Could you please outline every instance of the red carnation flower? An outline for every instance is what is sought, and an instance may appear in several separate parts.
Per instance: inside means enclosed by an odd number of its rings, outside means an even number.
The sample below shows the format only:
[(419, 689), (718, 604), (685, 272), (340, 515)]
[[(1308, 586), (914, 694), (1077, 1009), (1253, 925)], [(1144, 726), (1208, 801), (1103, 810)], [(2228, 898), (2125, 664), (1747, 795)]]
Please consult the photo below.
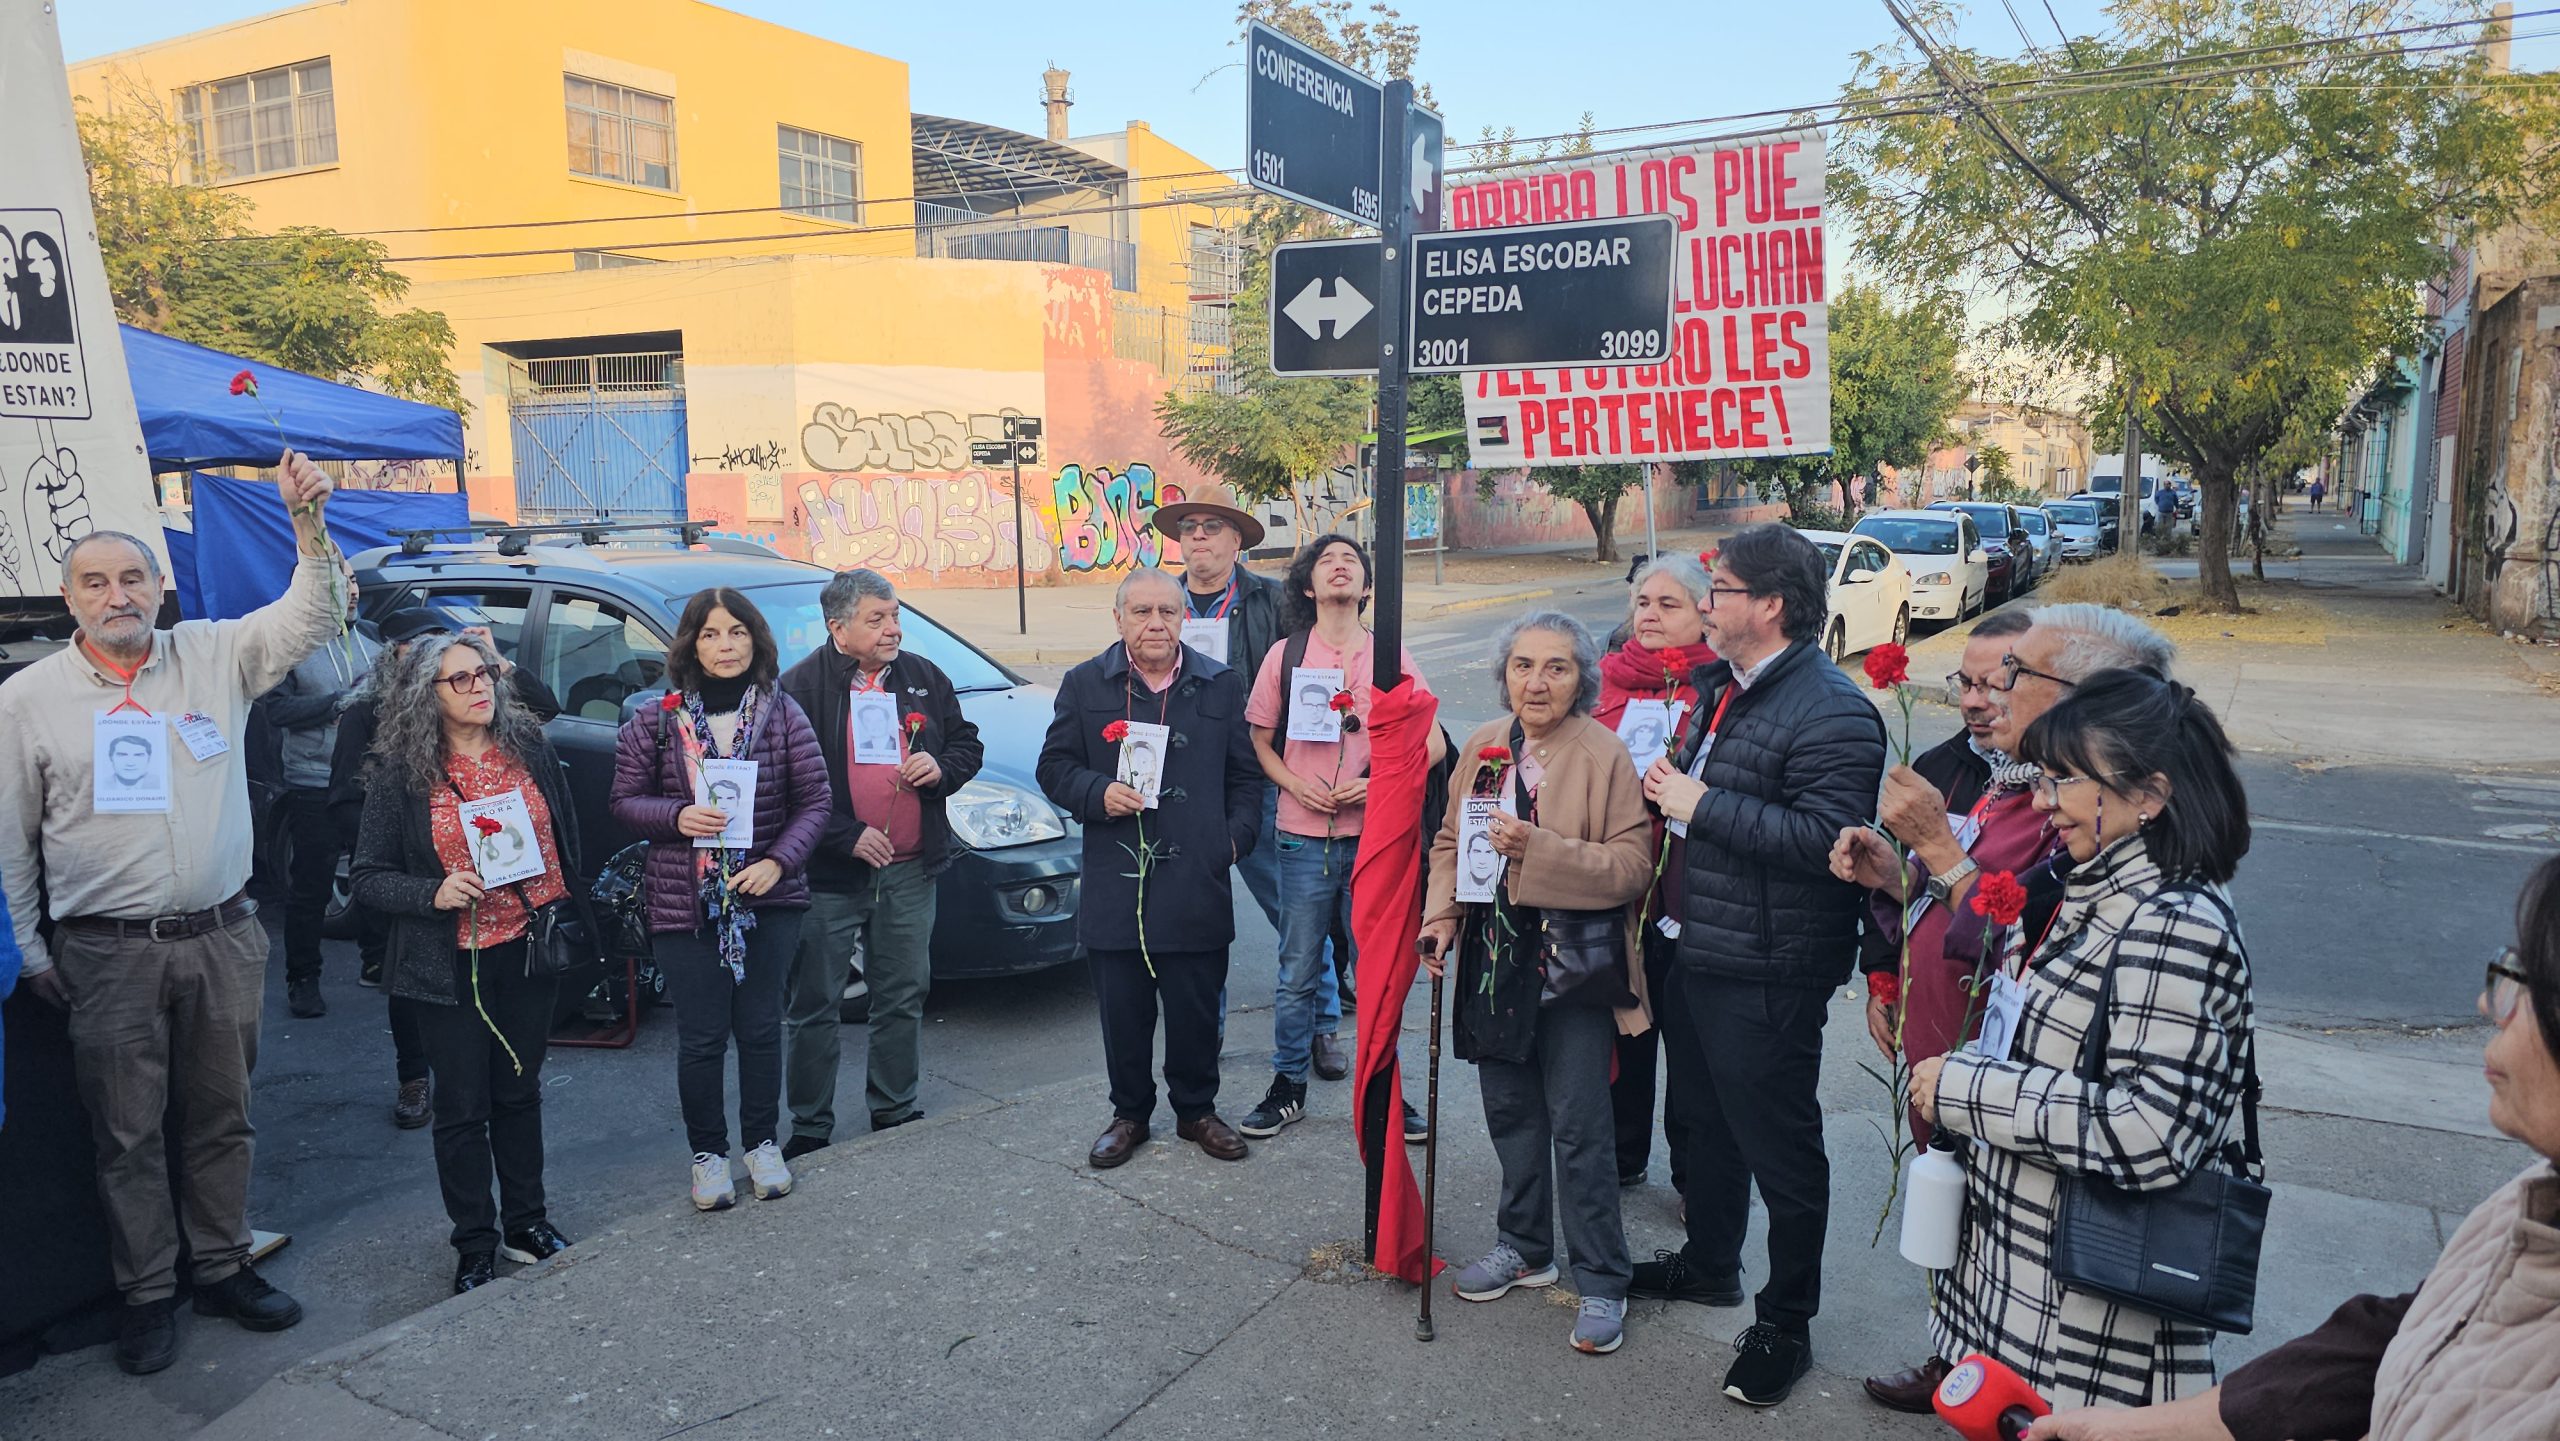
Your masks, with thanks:
[(904, 718), (904, 723), (911, 733), (920, 730), (926, 723), (926, 718), (922, 712), (909, 712)]
[(1719, 551), (1710, 549), (1699, 552), (1697, 558), (1703, 568), (1712, 569), (1717, 562)]
[(499, 835), (504, 829), (503, 824), (492, 817), (484, 815), (474, 817), (472, 823), (476, 831), (484, 837)]
[(1106, 725), (1101, 732), (1102, 739), (1107, 743), (1117, 744), (1126, 738), (1129, 728), (1127, 720), (1115, 720)]
[(1349, 714), (1355, 709), (1356, 701), (1349, 691), (1340, 691), (1333, 694), (1328, 703), (1331, 710), (1341, 714)]
[(1901, 645), (1886, 643), (1873, 648), (1866, 656), (1863, 666), (1865, 674), (1874, 689), (1889, 690), (1907, 681), (1909, 658), (1906, 649)]
[(1889, 1006), (1898, 1004), (1901, 996), (1901, 980), (1897, 973), (1890, 971), (1877, 971), (1868, 974), (1868, 991), (1870, 998)]
[(680, 709), (682, 702), (680, 694), (672, 690), (663, 695), (660, 705), (661, 711), (672, 712)]
[(253, 397), (257, 396), (257, 385), (252, 371), (244, 369), (234, 376), (229, 383), (229, 392), (233, 395), (248, 395)]
[(1974, 912), (2004, 927), (2016, 924), (2022, 914), (2028, 898), (2026, 890), (2009, 870), (1983, 875), (1977, 882), (1970, 900), (1971, 907)]
[(1512, 760), (1512, 753), (1507, 746), (1497, 745), (1489, 745), (1480, 749), (1478, 756), (1479, 761), (1495, 764), (1507, 763)]

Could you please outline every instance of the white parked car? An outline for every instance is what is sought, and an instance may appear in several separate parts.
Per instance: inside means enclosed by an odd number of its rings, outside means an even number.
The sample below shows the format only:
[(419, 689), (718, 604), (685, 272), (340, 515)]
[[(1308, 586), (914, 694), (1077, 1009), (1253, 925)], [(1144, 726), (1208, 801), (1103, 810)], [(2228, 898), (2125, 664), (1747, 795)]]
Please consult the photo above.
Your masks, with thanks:
[(1901, 644), (1906, 640), (1912, 613), (1912, 578), (1909, 570), (1883, 543), (1865, 537), (1833, 531), (1809, 530), (1801, 532), (1823, 552), (1831, 567), (1824, 641), (1826, 653), (1835, 661), (1885, 643)]
[(2102, 547), (2100, 518), (2096, 504), (2086, 500), (2061, 500), (2046, 503), (2041, 509), (2048, 517), (2059, 541), (2061, 558), (2067, 562), (2095, 561)]
[(1989, 587), (1989, 557), (1973, 518), (1960, 510), (1883, 510), (1869, 513), (1856, 522), (1851, 534), (1879, 541), (1900, 559), (1911, 575), (1910, 612), (1913, 620), (1959, 621), (1975, 613), (1984, 603)]

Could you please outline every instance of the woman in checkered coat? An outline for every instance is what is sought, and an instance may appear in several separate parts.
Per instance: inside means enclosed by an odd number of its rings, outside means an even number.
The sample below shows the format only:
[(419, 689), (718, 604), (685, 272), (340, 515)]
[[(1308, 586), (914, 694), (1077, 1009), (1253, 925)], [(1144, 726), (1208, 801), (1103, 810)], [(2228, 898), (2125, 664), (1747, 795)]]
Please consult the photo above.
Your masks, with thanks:
[[(2064, 1175), (2090, 1175), (2136, 1191), (2167, 1188), (2218, 1159), (2236, 1127), (2253, 1020), (2246, 950), (2225, 888), (2249, 842), (2246, 801), (2222, 727), (2191, 690), (2142, 670), (2093, 675), (2024, 734), (2021, 755), (2043, 768), (2035, 796), (2062, 836), (2073, 863), (2062, 905), (2035, 951), (2012, 1047), (2004, 1058), (1966, 1052), (1920, 1061), (1911, 1076), (1914, 1100), (1933, 1123), (1966, 1138), (1967, 1219), (1955, 1268), (1939, 1280), (1930, 1326), (1939, 1356), (1986, 1353), (2012, 1367), (2057, 1406), (2144, 1405), (2203, 1391), (2214, 1383), (2210, 1333), (2058, 1284), (2050, 1269), (2057, 1196)], [(2092, 1022), (2104, 1028), (2106, 1080), (2093, 1083), (2074, 1073)], [(2095, 1017), (2100, 983), (2111, 957), (2117, 966), (2105, 1017)]]

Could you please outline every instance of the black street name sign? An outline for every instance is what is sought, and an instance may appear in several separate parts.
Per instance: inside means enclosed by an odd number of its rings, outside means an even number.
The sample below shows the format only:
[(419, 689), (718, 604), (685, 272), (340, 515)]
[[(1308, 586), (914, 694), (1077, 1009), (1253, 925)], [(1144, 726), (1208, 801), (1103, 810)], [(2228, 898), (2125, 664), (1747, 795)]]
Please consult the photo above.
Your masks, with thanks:
[(1413, 236), (1410, 284), (1411, 370), (1416, 373), (1654, 363), (1669, 359), (1671, 346), (1672, 274), (1677, 223), (1667, 214), (1447, 232)]
[(970, 445), (971, 463), (981, 465), (1007, 465), (1013, 462), (1015, 446), (1012, 442), (992, 440), (973, 440)]
[(1257, 21), (1248, 25), (1248, 176), (1251, 186), (1321, 209), (1360, 224), (1379, 225), (1383, 94), (1380, 84)]
[(1378, 310), (1381, 240), (1370, 237), (1287, 243), (1274, 248), (1272, 266), (1270, 333), (1272, 370), (1279, 375), (1367, 376), (1377, 372), (1380, 343)]

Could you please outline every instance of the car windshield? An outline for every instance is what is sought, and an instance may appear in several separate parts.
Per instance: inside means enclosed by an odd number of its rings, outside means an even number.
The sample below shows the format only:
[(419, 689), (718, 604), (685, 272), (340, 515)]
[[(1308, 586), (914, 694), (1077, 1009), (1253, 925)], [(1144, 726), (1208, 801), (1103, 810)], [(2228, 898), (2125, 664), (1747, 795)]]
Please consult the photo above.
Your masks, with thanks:
[(2053, 518), (2063, 523), (2094, 524), (2097, 518), (2095, 506), (2083, 504), (2056, 504), (2046, 508)]
[(2021, 527), (2030, 533), (2041, 534), (2048, 530), (2048, 518), (2038, 510), (2022, 508), (2017, 512)]
[(1985, 534), (1997, 540), (2005, 540), (2011, 528), (2007, 510), (2003, 507), (1984, 504), (1956, 504), (1934, 507), (1970, 514)]
[(1957, 525), (1952, 521), (1932, 521), (1909, 518), (1881, 518), (1871, 517), (1857, 522), (1855, 533), (1876, 539), (1897, 553), (1924, 555), (1955, 555), (1957, 551)]
[[(901, 607), (902, 649), (930, 660), (945, 672), (957, 692), (1011, 689), (1017, 682), (958, 638), (910, 607)], [(797, 658), (829, 642), (819, 598), (826, 582), (824, 578), (750, 588), (745, 592), (763, 612), (771, 626), (782, 655)]]
[(1824, 557), (1827, 570), (1836, 570), (1841, 555), (1842, 547), (1840, 543), (1826, 540), (1816, 540), (1814, 544)]

